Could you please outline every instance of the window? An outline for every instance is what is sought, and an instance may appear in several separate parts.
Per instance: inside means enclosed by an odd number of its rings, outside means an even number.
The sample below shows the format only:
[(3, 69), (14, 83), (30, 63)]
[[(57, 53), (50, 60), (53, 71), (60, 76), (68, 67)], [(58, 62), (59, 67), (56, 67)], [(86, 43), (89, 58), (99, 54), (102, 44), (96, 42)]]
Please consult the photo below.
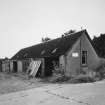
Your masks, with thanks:
[(87, 65), (87, 51), (82, 51), (82, 65)]

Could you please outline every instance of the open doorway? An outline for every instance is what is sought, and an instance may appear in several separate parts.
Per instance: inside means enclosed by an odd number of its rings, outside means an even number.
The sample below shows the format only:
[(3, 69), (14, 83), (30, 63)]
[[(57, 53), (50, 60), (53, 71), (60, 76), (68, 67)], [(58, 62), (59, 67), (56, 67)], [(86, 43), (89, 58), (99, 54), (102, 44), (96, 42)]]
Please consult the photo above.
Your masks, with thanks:
[(13, 72), (17, 72), (17, 61), (13, 61)]
[(45, 72), (44, 73), (45, 77), (50, 76), (52, 76), (53, 72), (55, 69), (55, 62), (59, 64), (59, 57), (47, 57), (49, 58), (45, 58)]

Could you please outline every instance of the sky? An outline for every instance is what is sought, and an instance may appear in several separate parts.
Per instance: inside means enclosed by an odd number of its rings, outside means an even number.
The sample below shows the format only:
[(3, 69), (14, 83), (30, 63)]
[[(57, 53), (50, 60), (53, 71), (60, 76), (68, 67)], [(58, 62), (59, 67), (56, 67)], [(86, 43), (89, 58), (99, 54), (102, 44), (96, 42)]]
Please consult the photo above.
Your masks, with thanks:
[(0, 58), (8, 57), (10, 58), (20, 50), (20, 49), (34, 45), (41, 42), (41, 38), (44, 37), (49, 37), (53, 39), (59, 37), (65, 32), (66, 32), (71, 29), (74, 29), (78, 31), (82, 29), (86, 29), (92, 39), (94, 35), (98, 37), (100, 33), (105, 33), (105, 0), (0, 0)]

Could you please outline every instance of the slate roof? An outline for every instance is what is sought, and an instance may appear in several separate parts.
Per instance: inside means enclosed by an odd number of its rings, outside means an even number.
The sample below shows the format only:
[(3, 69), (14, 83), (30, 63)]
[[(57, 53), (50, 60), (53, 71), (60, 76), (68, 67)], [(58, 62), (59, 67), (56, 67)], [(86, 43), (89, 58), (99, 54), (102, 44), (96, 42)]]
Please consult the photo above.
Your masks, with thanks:
[(55, 39), (42, 43), (32, 46), (22, 49), (10, 59), (18, 59), (33, 58), (39, 58), (50, 57), (59, 56), (65, 54), (65, 52), (66, 52), (71, 49), (73, 45), (82, 34), (84, 31), (87, 35), (87, 31), (85, 30), (84, 30), (74, 33), (71, 34), (66, 36)]

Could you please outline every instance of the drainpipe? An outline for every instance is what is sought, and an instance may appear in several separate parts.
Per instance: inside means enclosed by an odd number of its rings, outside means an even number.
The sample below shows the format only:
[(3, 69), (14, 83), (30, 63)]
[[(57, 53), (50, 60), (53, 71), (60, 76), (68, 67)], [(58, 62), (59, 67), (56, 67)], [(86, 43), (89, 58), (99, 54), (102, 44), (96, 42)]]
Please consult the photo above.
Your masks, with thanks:
[(81, 68), (81, 36), (80, 38), (80, 70)]

